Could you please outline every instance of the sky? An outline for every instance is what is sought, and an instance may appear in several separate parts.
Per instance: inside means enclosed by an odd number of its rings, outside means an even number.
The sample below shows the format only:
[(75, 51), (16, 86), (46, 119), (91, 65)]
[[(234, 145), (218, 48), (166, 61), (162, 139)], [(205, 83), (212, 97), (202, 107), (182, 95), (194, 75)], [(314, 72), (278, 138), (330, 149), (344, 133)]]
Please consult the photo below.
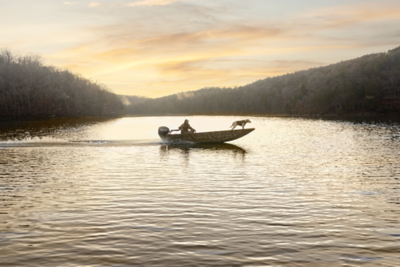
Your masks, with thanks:
[(400, 45), (400, 1), (350, 0), (204, 0), (59, 0), (0, 0), (0, 49), (10, 49), (13, 53), (41, 55), (45, 64), (69, 70), (93, 81), (104, 84), (112, 91), (118, 94), (157, 97), (209, 87), (232, 87), (245, 85), (258, 80), (306, 69), (323, 66), (373, 53), (385, 52)]

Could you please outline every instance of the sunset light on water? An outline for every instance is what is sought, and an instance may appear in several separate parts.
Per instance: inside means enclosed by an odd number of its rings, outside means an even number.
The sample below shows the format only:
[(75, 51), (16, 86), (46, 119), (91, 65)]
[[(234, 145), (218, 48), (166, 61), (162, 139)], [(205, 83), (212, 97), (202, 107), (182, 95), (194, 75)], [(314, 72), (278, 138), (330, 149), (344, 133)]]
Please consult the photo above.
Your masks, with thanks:
[[(48, 135), (37, 132), (41, 122), (20, 125), (13, 129), (22, 134), (11, 142), (8, 131), (1, 131), (0, 151), (1, 155), (0, 191), (2, 200), (0, 204), (0, 262), (5, 266), (261, 266), (359, 266), (395, 266), (400, 260), (398, 251), (399, 233), (399, 170), (396, 165), (400, 160), (399, 147), (400, 128), (398, 124), (376, 123), (369, 124), (352, 122), (302, 119), (251, 117), (256, 132), (230, 143), (210, 146), (192, 145), (171, 145), (161, 142), (156, 130), (159, 125), (177, 126), (185, 117), (150, 117), (145, 118), (126, 118), (102, 122), (71, 120), (57, 120), (40, 128), (48, 131)], [(238, 117), (211, 117), (193, 116), (188, 119), (200, 131), (221, 128)], [(29, 131), (31, 136), (41, 136), (40, 140), (23, 137)]]

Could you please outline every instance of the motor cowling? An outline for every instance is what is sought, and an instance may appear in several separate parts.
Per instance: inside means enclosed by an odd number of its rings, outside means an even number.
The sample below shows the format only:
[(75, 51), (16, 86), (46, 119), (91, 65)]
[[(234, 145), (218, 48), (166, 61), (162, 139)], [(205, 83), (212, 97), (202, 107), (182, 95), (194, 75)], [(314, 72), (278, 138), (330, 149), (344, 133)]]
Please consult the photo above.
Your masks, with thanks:
[(170, 131), (168, 127), (162, 126), (160, 128), (159, 126), (158, 133), (159, 135), (162, 140), (165, 140), (166, 138), (166, 136), (169, 132)]

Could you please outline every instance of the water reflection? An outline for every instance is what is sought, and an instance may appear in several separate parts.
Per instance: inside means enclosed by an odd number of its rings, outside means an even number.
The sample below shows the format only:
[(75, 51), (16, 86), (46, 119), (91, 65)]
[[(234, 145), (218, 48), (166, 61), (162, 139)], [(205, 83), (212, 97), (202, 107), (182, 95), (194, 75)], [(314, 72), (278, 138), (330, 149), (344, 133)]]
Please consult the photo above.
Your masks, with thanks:
[(190, 153), (202, 152), (206, 152), (211, 156), (217, 153), (221, 153), (233, 155), (234, 158), (239, 158), (243, 161), (245, 160), (245, 156), (248, 152), (240, 146), (235, 145), (226, 143), (214, 144), (194, 144), (187, 143), (189, 144), (164, 144), (160, 146), (160, 157), (165, 158), (171, 153), (179, 153), (184, 158), (186, 163), (189, 163)]
[[(399, 125), (285, 118), (250, 117), (258, 131), (231, 144), (188, 145), (169, 145), (161, 143), (156, 130), (160, 124), (175, 125), (183, 120), (179, 117), (148, 118), (124, 118), (117, 120), (71, 122), (61, 120), (43, 127), (17, 126), (17, 136), (26, 132), (43, 135), (43, 139), (32, 145), (28, 142), (0, 141), (0, 266), (54, 266), (55, 262), (63, 266), (298, 266), (399, 266), (400, 168)], [(240, 118), (226, 117), (198, 117), (191, 118), (198, 125), (222, 125)], [(59, 141), (45, 141), (50, 137), (61, 137)], [(1, 132), (14, 134), (12, 129)], [(0, 132), (0, 140), (6, 139)]]
[(85, 138), (84, 131), (89, 127), (100, 124), (108, 123), (118, 120), (114, 118), (57, 118), (53, 119), (36, 121), (24, 121), (2, 122), (0, 124), (0, 140), (31, 140), (35, 138), (41, 139), (44, 137), (61, 138), (65, 137), (78, 138)]

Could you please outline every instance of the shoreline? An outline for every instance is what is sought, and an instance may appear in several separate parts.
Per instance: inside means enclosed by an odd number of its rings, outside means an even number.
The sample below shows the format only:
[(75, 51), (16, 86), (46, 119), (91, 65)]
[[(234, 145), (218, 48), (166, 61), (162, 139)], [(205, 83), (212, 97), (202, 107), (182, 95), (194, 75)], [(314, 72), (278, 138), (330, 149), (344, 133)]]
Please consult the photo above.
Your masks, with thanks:
[(55, 121), (66, 120), (87, 120), (91, 121), (98, 120), (109, 120), (122, 118), (129, 117), (163, 117), (204, 116), (240, 116), (244, 117), (247, 116), (251, 117), (288, 118), (318, 118), (347, 119), (356, 118), (360, 119), (365, 118), (398, 118), (400, 121), (400, 113), (369, 113), (339, 114), (341, 115), (335, 114), (274, 114), (252, 113), (207, 113), (187, 114), (183, 113), (181, 114), (127, 114), (120, 116), (96, 116), (74, 117), (40, 117), (36, 118), (28, 117), (30, 118), (8, 119), (0, 118), (0, 125), (9, 123), (46, 121), (49, 122), (53, 120)]
[(274, 114), (252, 113), (199, 113), (195, 114), (187, 113), (187, 114), (184, 113), (180, 114), (127, 114), (121, 117), (172, 117), (177, 116), (175, 117), (188, 116), (240, 116), (263, 117), (288, 117), (311, 118), (315, 118), (319, 117), (324, 118), (343, 118), (354, 117), (361, 118), (366, 117), (364, 118), (373, 117), (396, 117), (400, 118), (400, 113), (384, 113), (386, 114), (378, 113), (369, 113), (339, 114), (341, 115), (335, 114)]
[(65, 120), (72, 119), (114, 119), (123, 117), (125, 116), (84, 116), (82, 117), (30, 117), (14, 119), (10, 119), (0, 118), (0, 123), (13, 122), (20, 122), (39, 121), (47, 121), (54, 120), (67, 119)]

